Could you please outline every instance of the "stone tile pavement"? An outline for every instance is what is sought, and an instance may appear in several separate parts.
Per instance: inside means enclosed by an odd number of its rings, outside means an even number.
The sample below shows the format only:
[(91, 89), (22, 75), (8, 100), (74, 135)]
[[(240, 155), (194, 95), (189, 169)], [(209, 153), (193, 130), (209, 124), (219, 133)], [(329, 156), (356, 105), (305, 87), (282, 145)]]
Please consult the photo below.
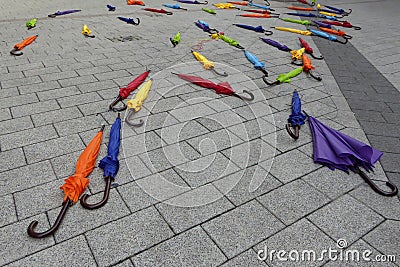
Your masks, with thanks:
[[(394, 73), (386, 72), (398, 62), (375, 54), (371, 59), (367, 55), (374, 43), (363, 35), (372, 36), (372, 29), (361, 15), (370, 13), (375, 1), (343, 3), (344, 7), (353, 7), (352, 22), (360, 24), (365, 30), (355, 33), (347, 56), (354, 59), (359, 50), (387, 78), (389, 85), (380, 88), (382, 103), (376, 101), (361, 112), (355, 112), (353, 106), (364, 99), (349, 91), (362, 91), (363, 83), (353, 82), (346, 93), (338, 77), (349, 77), (337, 72), (329, 60), (312, 62), (323, 75), (323, 82), (317, 82), (302, 74), (289, 83), (269, 88), (261, 80), (261, 73), (253, 68), (241, 51), (221, 41), (209, 41), (209, 36), (193, 25), (193, 20), (201, 19), (233, 38), (264, 62), (271, 78), (292, 68), (289, 55), (270, 47), (258, 40), (259, 34), (235, 28), (231, 23), (294, 26), (274, 19), (264, 21), (238, 17), (238, 10), (217, 10), (217, 17), (201, 11), (202, 6), (189, 6), (189, 11), (175, 11), (172, 16), (149, 13), (136, 6), (127, 6), (124, 1), (50, 1), (36, 0), (28, 2), (12, 1), (1, 11), (0, 56), (0, 266), (311, 266), (342, 266), (329, 258), (313, 262), (286, 262), (262, 257), (265, 250), (313, 250), (318, 253), (327, 248), (337, 249), (337, 240), (344, 239), (348, 249), (371, 250), (374, 255), (382, 254), (399, 256), (400, 238), (400, 208), (398, 198), (386, 198), (376, 194), (357, 175), (329, 170), (313, 163), (311, 134), (308, 126), (301, 127), (301, 138), (297, 142), (289, 138), (284, 129), (290, 111), (291, 93), (296, 89), (301, 95), (304, 109), (330, 126), (365, 142), (370, 142), (388, 154), (398, 155), (399, 136), (380, 137), (388, 133), (396, 133), (398, 103), (390, 100), (392, 88), (399, 89)], [(107, 125), (99, 157), (106, 155), (109, 129), (117, 115), (107, 109), (119, 90), (147, 68), (152, 70), (153, 85), (149, 97), (135, 119), (145, 119), (145, 125), (136, 129), (124, 124), (120, 157), (121, 165), (107, 204), (99, 210), (87, 211), (78, 203), (69, 209), (58, 231), (45, 239), (32, 239), (25, 233), (30, 221), (39, 220), (38, 231), (46, 230), (54, 221), (60, 209), (63, 193), (59, 188), (67, 177), (73, 173), (76, 159), (102, 124)], [(237, 98), (217, 95), (213, 92), (186, 83), (170, 72), (193, 74), (219, 82), (228, 81), (238, 93), (247, 90), (255, 94), (255, 100), (249, 103)], [(227, 78), (216, 76), (195, 61), (189, 50), (201, 47), (201, 53), (216, 62), (216, 68), (230, 73)], [(89, 194), (94, 194), (93, 202), (101, 198), (104, 185), (101, 169), (96, 168), (90, 176)], [(9, 51), (15, 43), (32, 34), (39, 34), (37, 41), (25, 49), (22, 57), (10, 57)], [(372, 178), (382, 181), (398, 175), (397, 164), (389, 165), (378, 163)], [(272, 38), (291, 47), (298, 47), (296, 35), (275, 31)], [(328, 42), (305, 37), (317, 53), (332, 47)], [(71, 8), (83, 9), (81, 13), (50, 19), (47, 14)], [(140, 26), (130, 26), (116, 19), (117, 15), (141, 17)], [(23, 23), (33, 16), (39, 17), (37, 29), (27, 31)], [(80, 34), (82, 24), (87, 24), (97, 38), (87, 39)], [(173, 49), (168, 41), (177, 31), (181, 32), (182, 42)], [(290, 2), (271, 1), (271, 6), (282, 13)], [(390, 48), (389, 35), (380, 31), (385, 48)], [(355, 76), (357, 65), (346, 65), (346, 72)], [(162, 8), (161, 2), (147, 0), (147, 6)], [(117, 12), (108, 13), (105, 4), (117, 5)], [(344, 266), (371, 266), (364, 262), (350, 262)], [(385, 5), (392, 8), (394, 0), (385, 0)], [(380, 74), (371, 70), (371, 81)], [(396, 263), (383, 263), (382, 266), (400, 266)], [(115, 41), (127, 36), (131, 41)], [(366, 50), (360, 47), (363, 41), (367, 42)], [(395, 45), (399, 35), (393, 37)]]

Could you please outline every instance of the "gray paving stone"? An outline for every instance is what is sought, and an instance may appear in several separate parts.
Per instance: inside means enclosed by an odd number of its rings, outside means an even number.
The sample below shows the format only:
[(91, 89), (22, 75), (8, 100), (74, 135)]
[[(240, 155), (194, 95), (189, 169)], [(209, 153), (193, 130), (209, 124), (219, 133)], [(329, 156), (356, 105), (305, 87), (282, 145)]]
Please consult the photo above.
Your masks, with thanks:
[(11, 112), (14, 118), (19, 117), (27, 116), (33, 114), (35, 114), (55, 110), (60, 108), (56, 100), (50, 100), (48, 101), (44, 101), (36, 103), (28, 104), (21, 106), (11, 107)]
[[(66, 97), (57, 100), (62, 108), (74, 106), (92, 102), (95, 102), (101, 100), (100, 96), (97, 93), (94, 92), (90, 93), (82, 94)], [(100, 112), (102, 110), (98, 108), (98, 112)]]
[(18, 86), (18, 89), (21, 94), (26, 94), (44, 91), (60, 88), (60, 84), (56, 81), (50, 81), (46, 82), (42, 82), (37, 84), (28, 85)]
[[(253, 166), (243, 170), (234, 173), (214, 182), (213, 181), (213, 185), (221, 192), (234, 204), (238, 206), (258, 196), (268, 192), (280, 186), (281, 184), (279, 181), (263, 169), (257, 166)], [(261, 181), (261, 183), (258, 187), (254, 188), (253, 184), (256, 184), (257, 181)]]
[(71, 86), (73, 87), (69, 87), (63, 88), (50, 90), (42, 92), (38, 92), (37, 94), (40, 100), (40, 101), (44, 101), (52, 99), (58, 99), (64, 97), (80, 94), (82, 94), (76, 86)]
[(329, 202), (329, 199), (317, 190), (300, 179), (283, 186), (258, 198), (259, 201), (270, 211), (287, 225), (289, 225), (302, 218)]
[(39, 68), (43, 68), (43, 64), (40, 62), (36, 62), (38, 63), (21, 64), (12, 65), (7, 67), (10, 73), (11, 72), (17, 72), (27, 70)]
[(2, 151), (0, 154), (0, 171), (4, 171), (20, 167), (26, 165), (26, 160), (22, 149), (20, 148), (16, 148), (18, 149), (14, 149), (6, 151)]
[[(98, 265), (101, 266), (107, 266), (118, 262), (144, 250), (166, 239), (170, 238), (173, 234), (172, 232), (154, 207), (151, 207), (107, 224), (86, 233), (86, 235), (90, 247)], [(118, 234), (114, 234), (116, 230), (118, 230)]]
[(17, 214), (15, 209), (14, 200), (12, 194), (0, 197), (0, 227), (2, 227), (13, 222), (17, 221)]
[(77, 151), (81, 151), (85, 148), (81, 140), (78, 135), (71, 135), (67, 136), (31, 145), (24, 147), (26, 158), (29, 164), (43, 160), (63, 155), (73, 152)]
[(217, 180), (225, 176), (235, 172), (240, 169), (233, 163), (228, 160), (222, 153), (218, 152), (204, 157), (199, 158), (175, 167), (174, 168), (179, 175), (192, 187), (200, 186)]
[[(54, 173), (51, 167), (50, 162), (44, 161), (39, 163), (25, 166), (4, 172), (0, 173), (0, 177), (1, 183), (0, 182), (1, 190), (1, 195), (5, 195), (26, 189), (55, 179)], [(38, 176), (41, 179), (37, 179)]]
[[(75, 205), (68, 210), (68, 215), (66, 215), (62, 222), (62, 228), (54, 234), (57, 243), (71, 238), (103, 225), (111, 221), (114, 221), (129, 214), (129, 211), (116, 190), (112, 189), (110, 192), (110, 196), (108, 202), (101, 209), (105, 212), (99, 213), (95, 210), (89, 210), (85, 209), (78, 204)], [(54, 222), (58, 214), (60, 209), (56, 208), (48, 211), (49, 221)], [(102, 192), (95, 195), (88, 198), (88, 203), (97, 203), (103, 196)]]
[[(263, 136), (273, 132), (276, 131), (276, 127), (272, 124), (262, 119), (257, 119), (253, 120), (247, 121), (242, 124), (232, 126), (227, 129), (232, 132), (243, 140), (246, 141), (252, 140)], [(243, 127), (244, 124), (244, 129)]]
[[(105, 124), (105, 122), (101, 116), (91, 115), (93, 116), (87, 116), (64, 121), (55, 123), (54, 126), (59, 134), (60, 136), (64, 136), (69, 135), (80, 132), (82, 132), (94, 129), (98, 130), (99, 126), (100, 128), (102, 124)], [(103, 136), (104, 139), (107, 136)]]
[(93, 257), (86, 241), (83, 236), (79, 236), (41, 251), (37, 253), (17, 261), (7, 266), (47, 266), (51, 265), (52, 266), (62, 265), (69, 266), (96, 266), (96, 263)]
[(400, 245), (399, 233), (400, 229), (400, 221), (387, 220), (384, 222), (365, 236), (363, 239), (375, 248), (381, 252), (386, 255), (396, 255), (396, 259), (399, 255), (398, 248)]
[(70, 78), (58, 80), (62, 87), (67, 87), (76, 85), (85, 84), (98, 81), (93, 75), (86, 75), (88, 76), (83, 76)]
[(257, 255), (254, 250), (250, 249), (246, 251), (221, 265), (221, 267), (252, 267), (267, 266), (264, 262), (260, 261), (257, 259)]
[(344, 239), (350, 244), (354, 242), (359, 238), (366, 234), (382, 222), (385, 219), (369, 208), (348, 195), (345, 195), (332, 202), (307, 217), (322, 230), (335, 240)]
[(399, 161), (400, 163), (400, 154), (390, 153), (385, 153), (383, 157), (381, 158), (380, 162), (382, 165), (385, 171), (392, 172), (400, 172), (400, 167), (398, 164)]
[(42, 82), (40, 78), (37, 76), (32, 76), (30, 77), (20, 78), (5, 80), (2, 81), (2, 89), (16, 86), (20, 86), (33, 84)]
[(59, 73), (41, 74), (40, 76), (43, 81), (48, 81), (59, 80), (63, 79), (76, 77), (78, 76), (77, 72), (73, 71), (64, 71)]
[[(272, 166), (270, 171), (273, 176), (283, 183), (287, 183), (294, 180), (319, 168), (320, 168), (320, 165), (314, 164), (312, 160), (307, 156), (299, 151), (293, 150), (279, 155), (274, 158)], [(267, 161), (263, 161), (265, 162), (260, 163), (261, 167), (268, 170), (271, 163)]]
[[(35, 126), (40, 126), (48, 124), (56, 123), (61, 121), (65, 121), (77, 118), (82, 117), (82, 113), (79, 111), (77, 107), (72, 107), (68, 108), (65, 108), (47, 112), (43, 113), (35, 114), (31, 115), (32, 120)], [(26, 118), (28, 117), (24, 117), (22, 118)]]
[(59, 137), (57, 133), (52, 125), (48, 125), (46, 126), (36, 127), (36, 128), (25, 130), (21, 130), (21, 131), (0, 136), (0, 143), (3, 150), (8, 150), (28, 145)]
[(23, 71), (23, 73), (26, 77), (33, 76), (48, 74), (56, 73), (60, 73), (60, 69), (56, 66), (54, 66), (50, 67), (37, 69), (32, 69)]
[(74, 61), (70, 63), (64, 62), (55, 62), (55, 63), (61, 71), (75, 70), (84, 69), (88, 69), (93, 68), (93, 64), (92, 64), (89, 62), (76, 62)]
[[(109, 113), (108, 106), (111, 103), (110, 100), (100, 100), (102, 101), (97, 101), (78, 105), (79, 110), (86, 116), (89, 115), (97, 114), (102, 113)], [(94, 91), (93, 94), (95, 94)], [(112, 118), (115, 119), (115, 117)]]
[(201, 135), (202, 135), (209, 132), (210, 131), (194, 120), (190, 121), (176, 124), (171, 126), (161, 128), (161, 138), (168, 144), (172, 144), (177, 142), (181, 140), (184, 140)]
[(27, 227), (32, 220), (37, 220), (40, 222), (37, 228), (37, 231), (43, 231), (48, 225), (45, 214), (44, 215), (36, 216), (27, 220), (23, 220), (7, 226), (0, 228), (0, 234), (1, 238), (0, 247), (0, 263), (3, 267), (6, 264), (22, 258), (51, 246), (54, 245), (54, 240), (51, 238), (34, 239), (28, 236), (26, 231)]
[(132, 213), (136, 212), (137, 211), (148, 207), (158, 202), (158, 200), (157, 200), (143, 190), (142, 187), (137, 184), (138, 183), (134, 181), (129, 183), (122, 185), (118, 187), (118, 191), (129, 208)]
[(340, 196), (354, 189), (355, 187), (364, 182), (358, 175), (354, 174), (349, 175), (346, 173), (338, 170), (332, 171), (326, 167), (323, 167), (303, 177), (302, 179), (313, 186), (326, 195), (332, 199), (338, 198)]
[(7, 120), (0, 122), (0, 135), (7, 134), (8, 134), (22, 130), (32, 128), (33, 126), (33, 124), (31, 119), (28, 115), (27, 117), (24, 117), (15, 119)]
[(300, 128), (300, 134), (301, 138), (295, 140), (290, 137), (287, 132), (286, 129), (277, 131), (262, 137), (262, 139), (271, 145), (277, 147), (275, 148), (281, 152), (286, 152), (297, 148), (312, 141), (311, 135), (307, 134), (307, 133), (305, 129), (309, 126), (306, 125)]
[(174, 232), (179, 233), (210, 219), (234, 207), (213, 185), (206, 185), (199, 187), (156, 205), (156, 207), (174, 231)]
[(12, 118), (11, 115), (10, 110), (7, 108), (2, 108), (4, 109), (0, 109), (0, 121), (7, 120), (11, 119)]
[(243, 205), (203, 224), (203, 227), (227, 256), (231, 258), (248, 249), (259, 242), (272, 235), (284, 227), (285, 226), (255, 200)]
[(159, 113), (147, 116), (145, 120), (145, 123), (143, 127), (137, 128), (134, 129), (137, 134), (144, 132), (151, 131), (169, 126), (175, 124), (179, 123), (179, 121), (166, 112), (162, 113)]
[(212, 114), (216, 112), (204, 104), (200, 103), (200, 104), (191, 105), (191, 106), (184, 107), (170, 111), (170, 114), (181, 122), (183, 122), (195, 119), (195, 118), (207, 116)]
[(36, 95), (34, 94), (30, 94), (28, 95), (18, 95), (0, 99), (0, 106), (3, 108), (5, 108), (17, 106), (24, 104), (28, 104), (38, 102), (38, 99)]
[(112, 71), (109, 67), (105, 66), (97, 66), (99, 67), (95, 67), (79, 69), (76, 72), (80, 75), (78, 76), (83, 76), (93, 74), (98, 74), (107, 72), (111, 72)]
[[(80, 85), (78, 85), (79, 90), (84, 93), (95, 92), (97, 92), (105, 99), (115, 98), (118, 94), (119, 93), (119, 89), (117, 85), (111, 80), (106, 80), (104, 81), (94, 82), (86, 84)], [(105, 89), (110, 89), (108, 88), (112, 88), (114, 93), (112, 95), (108, 95), (107, 97), (100, 92), (98, 91)]]
[(25, 77), (23, 73), (21, 72), (12, 72), (10, 73), (0, 74), (0, 80), (5, 81), (7, 80), (20, 79)]
[(226, 260), (226, 258), (220, 250), (200, 227), (196, 227), (170, 239), (134, 257), (133, 260), (135, 266), (153, 266), (157, 265), (164, 266), (217, 266)]
[(75, 170), (75, 168), (76, 162), (80, 155), (82, 151), (78, 151), (64, 155), (55, 157), (51, 159), (50, 160), (52, 166), (57, 177), (58, 178), (65, 178), (73, 174)]
[[(290, 251), (298, 251), (300, 260), (302, 259), (302, 251), (313, 251), (317, 253), (315, 258), (319, 259), (323, 250), (326, 250), (330, 247), (335, 250), (336, 244), (323, 232), (305, 219), (299, 221), (281, 231), (254, 247), (254, 249), (257, 253), (257, 259), (265, 259), (265, 260), (269, 266), (321, 266), (328, 259), (327, 255), (319, 260), (315, 260), (312, 253), (308, 254), (304, 252), (303, 256), (304, 260), (296, 262), (290, 259), (288, 255)], [(282, 250), (286, 252), (282, 257), (288, 260), (281, 261), (277, 256), (277, 251)], [(292, 255), (295, 260), (297, 255)]]
[(129, 259), (127, 260), (126, 260), (118, 264), (112, 266), (117, 267), (134, 267), (134, 266), (130, 259)]

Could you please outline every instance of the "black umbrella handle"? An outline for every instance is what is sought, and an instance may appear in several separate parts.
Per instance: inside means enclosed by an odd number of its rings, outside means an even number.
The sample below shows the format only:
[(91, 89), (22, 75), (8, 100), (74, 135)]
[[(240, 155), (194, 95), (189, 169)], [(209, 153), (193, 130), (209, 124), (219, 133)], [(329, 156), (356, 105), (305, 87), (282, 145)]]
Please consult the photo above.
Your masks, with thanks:
[(68, 208), (72, 205), (72, 202), (69, 198), (68, 200), (63, 202), (61, 211), (60, 212), (53, 226), (52, 226), (46, 231), (40, 233), (36, 232), (35, 231), (36, 226), (38, 225), (38, 221), (32, 221), (28, 227), (27, 232), (30, 237), (37, 238), (42, 238), (50, 235), (54, 233), (59, 227), (61, 222), (65, 215)]
[(108, 200), (111, 187), (112, 177), (108, 176), (104, 178), (106, 182), (106, 184), (102, 200), (97, 203), (93, 204), (89, 204), (87, 201), (87, 200), (89, 196), (88, 194), (85, 194), (81, 197), (80, 202), (80, 203), (84, 208), (92, 210), (93, 209), (97, 209), (103, 206), (107, 203)]
[(300, 126), (298, 125), (293, 126), (294, 132), (291, 130), (291, 124), (286, 124), (286, 130), (289, 135), (294, 139), (297, 140), (299, 138), (299, 134)]
[(358, 167), (354, 167), (354, 170), (352, 170), (365, 180), (374, 191), (379, 194), (385, 196), (393, 196), (397, 195), (398, 191), (398, 188), (393, 184), (389, 181), (386, 182), (386, 184), (391, 190), (390, 192), (380, 189), (372, 180), (369, 176)]

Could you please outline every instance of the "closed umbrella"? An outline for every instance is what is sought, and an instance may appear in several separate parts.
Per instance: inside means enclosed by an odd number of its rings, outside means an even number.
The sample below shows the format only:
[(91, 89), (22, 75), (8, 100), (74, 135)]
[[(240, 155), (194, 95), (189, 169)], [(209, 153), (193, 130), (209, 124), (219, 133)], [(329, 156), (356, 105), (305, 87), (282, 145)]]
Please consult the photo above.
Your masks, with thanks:
[(145, 81), (148, 76), (151, 70), (147, 70), (141, 74), (133, 80), (125, 87), (120, 88), (119, 93), (119, 94), (116, 98), (109, 106), (109, 110), (118, 111), (122, 111), (126, 109), (127, 108), (126, 104), (122, 103), (124, 107), (119, 108), (115, 108), (116, 105), (120, 102), (128, 97), (130, 93), (136, 89)]
[(202, 8), (202, 10), (206, 12), (211, 14), (216, 15), (216, 14), (215, 10), (207, 8)]
[(248, 5), (254, 7), (255, 7), (259, 9), (270, 10), (275, 11), (268, 6), (271, 4), (267, 1), (266, 0), (267, 5), (263, 5), (257, 4), (251, 2), (250, 1)]
[(268, 76), (268, 73), (265, 68), (265, 64), (264, 62), (260, 62), (256, 56), (249, 52), (245, 50), (244, 52), (247, 59), (253, 64), (254, 68), (261, 71), (266, 76)]
[(181, 40), (181, 35), (179, 31), (173, 38), (170, 38), (170, 42), (172, 43), (173, 47), (175, 47), (179, 44)]
[(302, 67), (295, 69), (287, 73), (283, 73), (278, 75), (275, 82), (269, 82), (264, 75), (263, 80), (266, 84), (271, 85), (277, 85), (283, 83), (289, 83), (291, 82), (291, 78), (298, 76), (303, 70), (303, 68)]
[(128, 113), (126, 117), (125, 122), (129, 125), (137, 127), (142, 126), (144, 122), (141, 118), (139, 123), (134, 123), (131, 119), (132, 116), (139, 111), (140, 111), (144, 102), (147, 98), (152, 84), (152, 79), (149, 79), (148, 81), (144, 83), (138, 91), (136, 95), (131, 100), (127, 101), (127, 105), (129, 109)]
[(313, 50), (310, 46), (306, 41), (299, 37), (299, 40), (302, 47), (305, 48), (305, 52), (308, 54), (309, 54), (315, 59), (319, 60), (323, 59), (323, 56), (322, 55), (318, 57), (313, 54)]
[(190, 4), (196, 4), (207, 5), (208, 3), (208, 1), (200, 2), (196, 0), (192, 1), (193, 0), (175, 0), (181, 3)]
[(173, 15), (173, 13), (169, 11), (164, 10), (164, 9), (148, 8), (144, 8), (143, 10), (151, 12), (164, 14), (169, 15)]
[(48, 230), (44, 232), (40, 233), (35, 232), (35, 228), (38, 224), (38, 221), (31, 222), (29, 226), (27, 231), (29, 236), (36, 238), (42, 238), (52, 234), (57, 230), (67, 210), (72, 204), (77, 202), (80, 196), (85, 190), (89, 183), (89, 179), (86, 178), (93, 170), (95, 166), (96, 160), (99, 152), (102, 139), (104, 126), (103, 125), (101, 129), (92, 140), (81, 154), (77, 160), (75, 173), (73, 175), (66, 179), (64, 185), (60, 187), (64, 192), (64, 198), (61, 210), (53, 226)]
[(288, 6), (287, 9), (299, 11), (314, 11), (314, 8), (312, 7), (306, 7), (292, 6)]
[(241, 14), (237, 15), (237, 16), (253, 18), (278, 18), (279, 16), (278, 14), (266, 13), (263, 14), (259, 13), (243, 13), (245, 14)]
[(233, 46), (240, 49), (244, 49), (237, 41), (228, 37), (223, 34), (219, 33), (215, 33), (217, 34), (213, 34), (210, 36), (214, 39), (220, 39), (232, 46)]
[(266, 30), (261, 26), (257, 26), (257, 27), (249, 25), (241, 24), (232, 24), (234, 25), (240, 28), (241, 28), (253, 31), (260, 33), (264, 33), (266, 35), (272, 35), (273, 33), (272, 31)]
[[(291, 106), (292, 112), (288, 119), (288, 123), (286, 125), (286, 129), (288, 133), (293, 139), (297, 140), (299, 137), (299, 132), (301, 125), (305, 124), (306, 117), (307, 116), (302, 113), (301, 105), (301, 101), (299, 95), (297, 91), (293, 92), (292, 100), (292, 104)], [(290, 129), (293, 128), (294, 132)]]
[(128, 18), (119, 16), (118, 18), (117, 16), (118, 19), (127, 23), (128, 24), (134, 25), (136, 26), (140, 24), (140, 20), (141, 19), (137, 18), (137, 22), (134, 22), (136, 21), (132, 18)]
[(345, 21), (340, 22), (338, 21), (331, 21), (327, 20), (329, 21), (322, 21), (323, 23), (331, 25), (344, 27), (347, 28), (354, 28), (356, 30), (361, 30), (361, 27), (355, 26), (350, 23), (351, 22)]
[(202, 87), (214, 90), (217, 94), (222, 94), (230, 96), (234, 96), (247, 101), (251, 101), (254, 99), (254, 95), (250, 92), (246, 90), (242, 91), (250, 96), (245, 96), (239, 95), (235, 92), (228, 82), (221, 82), (217, 84), (209, 80), (204, 79), (200, 77), (189, 75), (172, 73), (175, 74), (180, 78), (197, 85)]
[(281, 44), (278, 42), (274, 40), (266, 38), (262, 38), (260, 37), (261, 40), (265, 43), (272, 46), (277, 48), (282, 51), (289, 52), (293, 50), (291, 49), (285, 45)]
[(100, 160), (98, 167), (104, 170), (103, 176), (105, 180), (106, 184), (102, 200), (97, 203), (93, 204), (88, 204), (87, 200), (89, 196), (88, 194), (83, 194), (80, 200), (81, 205), (85, 208), (90, 209), (95, 209), (99, 208), (103, 206), (107, 203), (111, 186), (112, 181), (114, 181), (119, 169), (119, 162), (118, 157), (120, 146), (121, 126), (121, 122), (120, 115), (118, 112), (118, 115), (110, 130), (110, 133), (108, 145), (107, 156)]
[(214, 62), (209, 61), (207, 58), (198, 52), (194, 51), (191, 51), (193, 55), (197, 60), (203, 64), (203, 66), (205, 69), (213, 71), (216, 74), (222, 76), (227, 76), (229, 75), (225, 72), (221, 73), (215, 70), (215, 66)]
[(90, 30), (86, 24), (83, 25), (82, 34), (86, 37), (95, 38), (95, 36), (90, 34), (93, 32)]
[(145, 3), (143, 1), (137, 0), (127, 0), (127, 5), (138, 5), (145, 6)]
[(38, 36), (39, 35), (33, 35), (35, 36), (31, 36), (25, 39), (21, 42), (17, 44), (15, 44), (13, 49), (10, 52), (10, 54), (17, 56), (19, 56), (23, 55), (23, 52), (21, 52), (22, 49), (27, 46), (34, 42)]
[(230, 3), (215, 3), (217, 4), (212, 4), (216, 7), (220, 9), (240, 9), (238, 8), (234, 5)]
[(346, 39), (350, 39), (353, 37), (349, 35), (344, 32), (345, 31), (330, 29), (332, 28), (319, 27), (319, 30), (323, 31), (330, 34), (336, 35), (342, 37)]
[(49, 14), (48, 17), (55, 18), (55, 17), (69, 14), (79, 12), (82, 10), (67, 10), (65, 11), (58, 11), (52, 14)]
[(193, 23), (197, 26), (197, 27), (201, 29), (205, 32), (212, 34), (214, 33), (218, 33), (218, 30), (213, 28), (210, 28), (209, 24), (201, 20), (198, 20)]
[(116, 7), (108, 4), (108, 5), (105, 6), (108, 8), (108, 11), (115, 11), (116, 9)]
[(286, 18), (279, 18), (282, 20), (286, 22), (294, 23), (303, 25), (308, 26), (310, 26), (312, 23), (310, 21), (306, 20), (301, 20)]
[(168, 8), (177, 9), (185, 10), (186, 12), (187, 10), (186, 8), (182, 8), (179, 4), (173, 4), (175, 5), (169, 4), (164, 4), (162, 5)]
[(328, 167), (332, 170), (338, 169), (347, 172), (352, 171), (360, 175), (371, 187), (376, 192), (384, 196), (393, 196), (397, 194), (398, 190), (396, 186), (390, 182), (386, 182), (386, 184), (392, 191), (385, 191), (379, 188), (360, 168), (364, 168), (367, 172), (373, 170), (373, 165), (382, 157), (383, 153), (366, 144), (359, 141), (351, 137), (333, 129), (327, 126), (312, 116), (308, 116), (308, 119), (312, 135), (313, 145), (313, 154), (314, 162)]
[(26, 26), (28, 30), (32, 29), (32, 28), (36, 27), (37, 19), (38, 18), (34, 18), (26, 22)]

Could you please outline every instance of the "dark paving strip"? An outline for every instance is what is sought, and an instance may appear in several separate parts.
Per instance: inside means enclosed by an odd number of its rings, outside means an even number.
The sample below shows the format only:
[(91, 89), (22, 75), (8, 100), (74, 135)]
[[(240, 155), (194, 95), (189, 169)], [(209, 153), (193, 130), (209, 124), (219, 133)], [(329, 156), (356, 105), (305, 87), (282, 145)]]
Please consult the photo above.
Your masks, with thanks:
[(350, 42), (344, 45), (316, 37), (312, 37), (319, 50), (325, 58), (327, 64), (349, 105), (366, 134), (372, 146), (385, 153), (380, 161), (385, 172), (389, 179), (400, 189), (400, 99), (400, 92), (368, 61)]

